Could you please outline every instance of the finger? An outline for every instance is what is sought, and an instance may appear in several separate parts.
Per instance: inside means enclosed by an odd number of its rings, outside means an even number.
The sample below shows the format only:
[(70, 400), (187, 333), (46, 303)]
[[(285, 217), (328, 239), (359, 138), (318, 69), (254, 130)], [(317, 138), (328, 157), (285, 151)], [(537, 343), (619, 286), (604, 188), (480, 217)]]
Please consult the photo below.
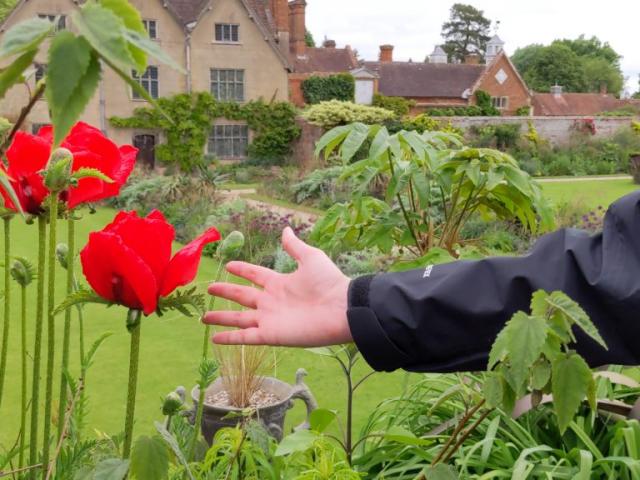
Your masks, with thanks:
[(316, 249), (310, 246), (298, 238), (290, 227), (286, 227), (283, 233), (282, 240), (283, 247), (288, 254), (297, 261), (300, 262), (306, 257), (316, 252)]
[(257, 308), (257, 300), (262, 291), (257, 288), (227, 283), (214, 283), (209, 286), (208, 293), (211, 295), (224, 298), (249, 308), (253, 309)]
[(250, 329), (220, 332), (214, 335), (212, 338), (213, 343), (223, 345), (266, 345), (260, 334), (258, 328), (248, 328)]
[(203, 322), (207, 324), (244, 329), (258, 327), (258, 314), (256, 310), (244, 310), (242, 311), (220, 311), (208, 312), (205, 316)]
[(279, 274), (267, 268), (243, 262), (234, 261), (229, 263), (227, 266), (227, 271), (232, 274), (245, 279), (258, 286), (263, 287), (268, 280)]

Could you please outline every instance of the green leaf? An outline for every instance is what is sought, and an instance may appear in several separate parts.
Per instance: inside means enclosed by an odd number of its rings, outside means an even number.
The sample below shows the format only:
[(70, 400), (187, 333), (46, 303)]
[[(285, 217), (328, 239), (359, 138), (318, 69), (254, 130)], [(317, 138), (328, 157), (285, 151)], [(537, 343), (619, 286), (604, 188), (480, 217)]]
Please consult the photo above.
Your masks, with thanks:
[(75, 36), (72, 32), (66, 30), (57, 34), (53, 39), (49, 50), (48, 65), (46, 74), (47, 80), (46, 97), (51, 109), (64, 109), (71, 96), (77, 91), (80, 82), (85, 78), (91, 59), (91, 47), (84, 38)]
[(419, 201), (419, 204), (422, 209), (425, 209), (429, 207), (431, 196), (431, 183), (425, 174), (418, 168), (413, 167), (416, 168), (411, 179), (413, 187), (417, 193)]
[(60, 145), (78, 119), (93, 96), (98, 86), (101, 76), (101, 66), (98, 57), (92, 54), (90, 62), (85, 74), (80, 80), (75, 90), (64, 105), (56, 104), (51, 106), (51, 116), (54, 129), (54, 148)]
[(406, 445), (427, 446), (434, 444), (434, 440), (423, 439), (418, 437), (410, 431), (400, 426), (395, 425), (388, 429), (384, 434), (384, 436), (387, 440)]
[(22, 216), (25, 220), (27, 216), (23, 210), (19, 200), (16, 193), (6, 175), (0, 174), (0, 186), (11, 199), (13, 203), (18, 209), (21, 216)]
[(442, 463), (439, 463), (434, 466), (430, 466), (426, 468), (423, 472), (426, 480), (458, 480), (458, 476), (453, 467), (447, 465)]
[(326, 409), (317, 409), (312, 412), (310, 416), (310, 424), (311, 430), (319, 433), (323, 433), (328, 427), (337, 417), (337, 413), (334, 411)]
[(553, 292), (549, 298), (549, 304), (556, 309), (560, 310), (585, 332), (588, 335), (606, 349), (608, 348), (595, 326), (591, 321), (586, 313), (580, 306), (564, 293), (557, 291), (558, 292)]
[(97, 466), (93, 480), (123, 480), (128, 473), (130, 464), (129, 460), (111, 459), (100, 462)]
[[(131, 46), (144, 52), (146, 58), (146, 54), (150, 55), (161, 62), (186, 75), (188, 73), (166, 53), (161, 49), (158, 43), (151, 40), (145, 32), (141, 33), (132, 30), (126, 29), (124, 33), (126, 38)], [(145, 62), (145, 67), (139, 71), (144, 71), (146, 67), (146, 60)]]
[(156, 429), (167, 443), (184, 468), (190, 480), (196, 480), (187, 461), (183, 453), (180, 448), (176, 439), (165, 429), (163, 425), (162, 425), (155, 420), (154, 425)]
[(507, 415), (511, 415), (515, 407), (515, 403), (517, 399), (517, 395), (513, 388), (512, 388), (504, 377), (502, 380), (503, 393), (502, 404), (502, 408)]
[(491, 409), (499, 407), (502, 401), (504, 393), (503, 391), (502, 378), (498, 373), (488, 375), (484, 383), (483, 389), (483, 393), (486, 401), (487, 408)]
[[(525, 381), (529, 374), (529, 370), (541, 354), (548, 332), (548, 328), (544, 318), (536, 316), (529, 317), (524, 312), (519, 312), (507, 323), (506, 332), (506, 345), (511, 366), (514, 377), (514, 381), (516, 385), (521, 385)], [(517, 392), (518, 389), (514, 387)]]
[(80, 305), (88, 303), (101, 304), (109, 306), (114, 305), (109, 300), (105, 299), (92, 290), (81, 290), (67, 296), (56, 308), (53, 313), (54, 315), (58, 315), (67, 309), (77, 305)]
[(82, 360), (82, 366), (87, 370), (92, 364), (93, 358), (104, 341), (108, 338), (114, 334), (111, 332), (106, 332), (99, 337), (92, 345)]
[(73, 480), (93, 480), (95, 473), (95, 469), (89, 466), (85, 466), (81, 468), (74, 474)]
[(516, 168), (508, 166), (503, 166), (502, 171), (505, 175), (508, 183), (514, 186), (523, 194), (527, 197), (531, 196), (532, 191), (531, 186), (529, 182), (525, 176), (526, 174), (520, 170)]
[(185, 307), (190, 306), (195, 309), (195, 310), (199, 316), (203, 316), (206, 312), (206, 304), (204, 295), (196, 293), (197, 287), (193, 287), (187, 291), (178, 291), (166, 297), (161, 297), (158, 302), (157, 312), (161, 314), (169, 310), (176, 310), (189, 317), (194, 315)]
[(568, 354), (560, 354), (553, 360), (552, 367), (552, 388), (554, 409), (558, 418), (558, 428), (563, 435), (579, 408), (589, 389), (589, 385), (592, 375), (591, 371), (583, 358), (576, 354), (570, 353)]
[(30, 50), (25, 53), (15, 60), (6, 68), (0, 72), (0, 98), (3, 98), (11, 87), (22, 80), (22, 74), (32, 63), (38, 50)]
[(166, 443), (161, 435), (155, 435), (151, 437), (143, 435), (137, 438), (132, 448), (131, 457), (130, 475), (139, 480), (158, 480), (166, 477), (169, 469), (169, 454)]
[(270, 453), (270, 437), (268, 433), (265, 429), (260, 422), (253, 420), (246, 426), (246, 431), (249, 438), (253, 444), (259, 446), (266, 456), (268, 457)]
[(369, 127), (361, 123), (355, 123), (350, 126), (350, 130), (341, 147), (341, 158), (343, 163), (346, 164), (350, 161), (360, 148), (368, 137)]
[(314, 158), (318, 158), (323, 149), (325, 158), (328, 158), (330, 154), (346, 137), (349, 133), (350, 129), (349, 126), (340, 126), (335, 128), (334, 128), (328, 132), (317, 142), (314, 154)]
[(543, 290), (539, 290), (534, 293), (532, 297), (531, 306), (531, 315), (538, 316), (547, 317), (547, 313), (549, 309), (549, 305), (548, 300), (549, 295)]
[(32, 18), (16, 25), (9, 30), (3, 35), (0, 47), (0, 59), (4, 59), (8, 57), (30, 51), (37, 51), (38, 47), (53, 31), (56, 25), (46, 19)]
[(507, 340), (506, 335), (507, 335), (506, 326), (500, 332), (496, 338), (490, 352), (489, 358), (489, 362), (487, 370), (491, 371), (494, 367), (497, 364), (503, 360), (507, 354), (507, 348), (506, 344)]
[[(114, 13), (123, 23), (125, 27), (125, 36), (127, 31), (133, 32), (140, 36), (145, 36), (148, 40), (148, 36), (139, 12), (126, 0), (100, 0), (100, 5)], [(138, 66), (137, 71), (144, 72), (147, 66), (147, 60), (145, 50), (129, 39), (128, 49)]]
[(309, 430), (301, 430), (283, 438), (274, 455), (276, 457), (290, 454), (294, 452), (305, 451), (311, 447), (317, 439), (321, 438), (316, 432)]
[(198, 382), (197, 381), (198, 385), (201, 390), (206, 390), (214, 381), (218, 376), (220, 368), (220, 362), (208, 357), (204, 357), (201, 361), (199, 367), (199, 374), (200, 378)]
[(542, 390), (546, 386), (550, 379), (551, 375), (551, 365), (547, 360), (539, 362), (534, 365), (532, 372), (531, 384), (531, 388), (535, 390)]
[(397, 272), (423, 268), (429, 265), (437, 265), (452, 262), (456, 260), (448, 251), (439, 247), (434, 247), (424, 256), (414, 260), (408, 261), (400, 261), (393, 265), (389, 270), (389, 272)]
[(124, 37), (124, 25), (122, 20), (110, 10), (94, 2), (87, 2), (72, 14), (73, 23), (79, 32), (104, 59), (109, 63), (117, 66), (121, 69), (137, 69), (140, 65), (134, 60), (129, 49), (128, 44)]
[(98, 169), (92, 168), (81, 168), (73, 173), (72, 177), (78, 180), (86, 178), (97, 178), (107, 183), (114, 183), (114, 181)]

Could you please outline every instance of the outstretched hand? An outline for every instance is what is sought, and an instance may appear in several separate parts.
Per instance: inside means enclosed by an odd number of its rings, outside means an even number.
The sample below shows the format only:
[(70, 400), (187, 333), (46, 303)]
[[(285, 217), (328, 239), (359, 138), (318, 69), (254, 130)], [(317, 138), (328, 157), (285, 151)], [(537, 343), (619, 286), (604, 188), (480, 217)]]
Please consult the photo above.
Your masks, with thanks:
[(337, 267), (324, 252), (308, 245), (296, 237), (291, 228), (286, 228), (283, 234), (282, 242), (284, 249), (298, 262), (298, 268), (293, 274), (281, 274), (266, 268), (242, 262), (230, 262), (227, 267), (228, 271), (251, 282), (261, 288), (225, 283), (213, 283), (208, 290), (209, 294), (227, 299), (249, 308), (251, 310), (207, 312), (204, 323), (237, 328), (237, 330), (216, 333), (212, 339), (214, 343), (303, 347), (317, 347), (348, 343), (353, 341), (347, 322), (347, 293), (350, 280)]

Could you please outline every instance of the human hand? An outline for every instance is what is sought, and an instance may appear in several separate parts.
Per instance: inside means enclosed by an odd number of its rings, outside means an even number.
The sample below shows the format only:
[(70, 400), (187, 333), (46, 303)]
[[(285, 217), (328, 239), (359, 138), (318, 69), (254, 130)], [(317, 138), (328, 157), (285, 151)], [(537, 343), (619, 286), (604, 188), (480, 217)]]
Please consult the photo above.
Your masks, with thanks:
[(280, 274), (266, 268), (242, 262), (230, 262), (227, 267), (228, 272), (246, 279), (261, 288), (224, 283), (213, 283), (208, 290), (209, 294), (231, 300), (250, 309), (241, 311), (216, 311), (206, 313), (204, 323), (240, 329), (216, 333), (212, 339), (213, 343), (305, 347), (320, 347), (353, 342), (347, 320), (347, 296), (350, 279), (343, 274), (324, 252), (308, 245), (296, 237), (291, 228), (285, 228), (282, 240), (283, 247), (298, 263), (298, 268), (293, 274)]

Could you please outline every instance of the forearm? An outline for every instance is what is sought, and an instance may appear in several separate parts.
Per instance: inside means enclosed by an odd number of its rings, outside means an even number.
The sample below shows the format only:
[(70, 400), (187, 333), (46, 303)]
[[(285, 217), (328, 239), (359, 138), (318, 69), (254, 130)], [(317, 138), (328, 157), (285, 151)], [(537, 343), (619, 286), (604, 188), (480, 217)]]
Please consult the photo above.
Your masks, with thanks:
[(577, 333), (578, 343), (577, 348), (593, 366), (609, 363), (640, 364), (640, 347), (637, 342), (640, 331), (640, 321), (636, 319), (640, 304), (640, 272), (637, 212), (639, 194), (624, 198), (607, 216), (604, 233), (592, 236), (577, 231), (559, 231), (543, 237), (530, 254), (516, 258), (497, 257), (473, 262), (455, 262), (433, 267), (428, 273), (423, 270), (380, 275), (373, 278), (363, 277), (352, 282), (349, 293), (349, 324), (354, 340), (367, 360), (375, 369), (387, 371), (402, 368), (409, 370), (441, 372), (479, 370), (485, 369), (491, 345), (507, 320), (518, 310), (529, 311), (531, 296), (536, 290), (563, 291), (582, 306), (596, 325), (609, 347), (607, 352), (589, 338)]

